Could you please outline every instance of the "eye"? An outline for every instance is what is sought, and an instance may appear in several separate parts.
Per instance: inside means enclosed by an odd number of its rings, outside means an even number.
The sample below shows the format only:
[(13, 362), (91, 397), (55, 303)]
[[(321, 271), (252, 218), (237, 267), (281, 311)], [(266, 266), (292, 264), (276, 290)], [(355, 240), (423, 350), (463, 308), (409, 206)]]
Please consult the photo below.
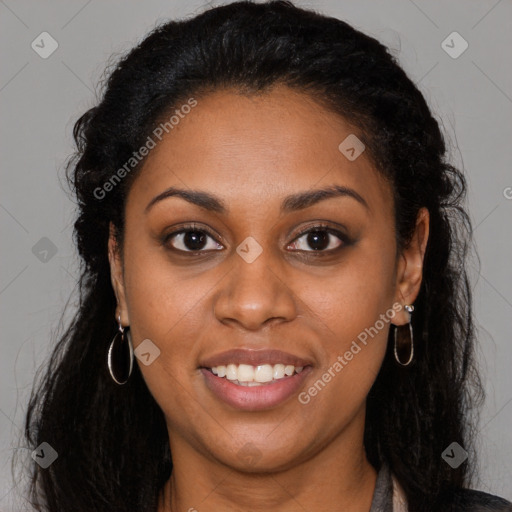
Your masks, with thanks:
[(207, 230), (203, 229), (199, 229), (194, 226), (190, 226), (166, 235), (163, 241), (164, 245), (170, 245), (174, 250), (184, 252), (191, 252), (221, 250), (223, 246), (219, 244)]
[(315, 226), (300, 233), (293, 243), (288, 246), (288, 248), (309, 252), (326, 252), (333, 251), (345, 244), (349, 243), (348, 238), (345, 234), (332, 228), (325, 226)]
[[(350, 244), (350, 240), (346, 234), (331, 227), (322, 225), (317, 225), (303, 230), (287, 248), (300, 251), (324, 253), (334, 251), (342, 246)], [(224, 247), (215, 240), (215, 235), (205, 228), (200, 228), (195, 225), (185, 226), (163, 237), (162, 244), (178, 252), (193, 253), (222, 250)]]

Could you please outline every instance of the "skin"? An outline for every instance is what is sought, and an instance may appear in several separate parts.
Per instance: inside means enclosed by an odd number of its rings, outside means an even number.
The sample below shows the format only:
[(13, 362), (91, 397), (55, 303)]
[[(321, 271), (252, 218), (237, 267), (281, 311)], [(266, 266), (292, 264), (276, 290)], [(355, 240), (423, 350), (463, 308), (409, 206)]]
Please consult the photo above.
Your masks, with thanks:
[[(419, 291), (429, 226), (428, 211), (420, 210), (414, 235), (408, 247), (398, 253), (395, 240), (392, 190), (364, 153), (351, 162), (337, 148), (350, 133), (360, 133), (339, 116), (324, 109), (307, 96), (280, 86), (261, 95), (248, 97), (226, 89), (197, 99), (199, 104), (152, 150), (130, 189), (126, 205), (125, 241), (121, 251), (111, 231), (109, 250), (112, 280), (123, 325), (130, 326), (134, 348), (148, 337), (162, 352), (149, 367), (138, 362), (146, 383), (166, 417), (174, 469), (160, 496), (159, 511), (269, 511), (281, 512), (343, 510), (347, 512), (370, 510), (377, 473), (367, 460), (363, 444), (366, 397), (383, 362), (390, 322), (305, 406), (294, 396), (276, 407), (261, 411), (241, 411), (230, 407), (210, 392), (198, 367), (202, 359), (235, 347), (276, 348), (311, 360), (314, 365), (301, 391), (308, 389), (348, 349), (355, 338), (395, 304), (412, 304)], [(367, 208), (349, 196), (329, 198), (299, 211), (279, 213), (284, 196), (332, 185), (350, 187), (366, 200)], [(223, 200), (228, 213), (210, 212), (177, 196), (157, 202), (145, 213), (152, 199), (171, 186), (208, 192)], [(163, 244), (160, 238), (189, 222), (212, 229), (216, 236), (208, 239), (203, 256), (190, 256), (179, 236)], [(301, 228), (317, 225), (319, 220), (341, 229), (354, 241), (348, 245), (332, 234), (323, 257), (308, 244), (307, 235), (297, 236)], [(235, 250), (250, 235), (264, 250), (254, 262), (248, 264)], [(403, 309), (394, 316), (392, 323), (399, 326), (409, 322), (409, 314)], [(249, 443), (258, 457), (242, 458), (240, 450)]]

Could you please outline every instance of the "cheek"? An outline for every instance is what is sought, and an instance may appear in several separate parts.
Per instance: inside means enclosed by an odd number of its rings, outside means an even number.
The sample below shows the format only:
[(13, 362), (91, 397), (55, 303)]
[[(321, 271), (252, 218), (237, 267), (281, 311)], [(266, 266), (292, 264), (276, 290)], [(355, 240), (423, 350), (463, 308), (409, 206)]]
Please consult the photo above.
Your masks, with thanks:
[[(205, 330), (204, 315), (199, 313), (205, 306), (204, 299), (213, 284), (196, 279), (193, 286), (176, 271), (171, 271), (171, 264), (164, 262), (162, 257), (153, 257), (146, 252), (137, 256), (137, 252), (133, 251), (132, 261), (126, 265), (126, 284), (129, 312), (134, 350), (144, 340), (149, 339), (158, 347), (159, 355), (151, 364), (146, 366), (140, 360), (136, 359), (144, 379), (152, 395), (165, 415), (166, 419), (185, 435), (186, 425), (195, 424), (196, 420), (204, 413), (198, 404), (193, 386), (198, 376), (196, 361), (198, 333)], [(181, 427), (174, 425), (177, 418)], [(179, 411), (179, 416), (174, 415), (172, 411)]]
[(324, 278), (316, 282), (312, 279), (302, 280), (304, 288), (300, 293), (307, 305), (312, 317), (316, 318), (317, 328), (322, 332), (322, 372), (333, 393), (326, 393), (320, 402), (332, 399), (335, 403), (341, 396), (345, 401), (344, 413), (350, 413), (350, 404), (356, 405), (363, 402), (377, 375), (385, 354), (391, 322), (395, 313), (392, 308), (394, 295), (394, 244), (383, 239), (369, 237), (347, 257), (346, 262), (330, 274), (328, 279)]
[(196, 323), (200, 324), (200, 317), (197, 313), (204, 305), (204, 300), (215, 281), (210, 273), (205, 273), (206, 278), (196, 279), (191, 279), (190, 272), (184, 267), (173, 266), (161, 249), (132, 246), (129, 260), (125, 264), (127, 298), (130, 318), (130, 322), (136, 326), (137, 331), (140, 336), (153, 338), (163, 343), (171, 339), (179, 343), (179, 339), (173, 336), (173, 332), (180, 329), (184, 326)]
[(303, 283), (299, 293), (308, 307), (323, 324), (332, 342), (330, 349), (340, 349), (367, 328), (373, 325), (391, 307), (395, 292), (395, 275), (394, 246), (385, 240), (368, 237), (356, 247), (351, 248), (340, 265), (333, 267), (325, 276), (310, 276), (296, 280)]
[(173, 400), (177, 396), (169, 393), (169, 389), (177, 389), (189, 386), (190, 378), (197, 373), (196, 365), (198, 348), (194, 344), (199, 338), (198, 334), (206, 329), (203, 312), (206, 305), (205, 300), (215, 282), (214, 275), (204, 279), (192, 279), (184, 277), (184, 271), (176, 270), (161, 253), (147, 248), (143, 250), (133, 247), (130, 253), (130, 258), (125, 265), (125, 275), (126, 293), (134, 349), (144, 340), (149, 339), (158, 347), (160, 354), (151, 365), (146, 366), (137, 361), (150, 390), (157, 400)]

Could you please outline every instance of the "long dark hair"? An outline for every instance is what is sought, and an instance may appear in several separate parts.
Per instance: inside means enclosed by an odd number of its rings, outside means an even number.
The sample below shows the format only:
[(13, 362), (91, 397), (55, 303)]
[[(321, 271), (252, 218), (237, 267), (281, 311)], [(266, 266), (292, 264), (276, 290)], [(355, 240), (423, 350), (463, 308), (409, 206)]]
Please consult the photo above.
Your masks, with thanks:
[[(78, 152), (68, 166), (68, 179), (79, 204), (74, 234), (81, 260), (78, 311), (58, 342), (43, 375), (33, 389), (24, 430), (31, 447), (47, 441), (60, 455), (47, 470), (34, 463), (29, 496), (38, 511), (156, 511), (158, 493), (171, 472), (172, 462), (164, 416), (147, 387), (137, 366), (126, 386), (114, 385), (106, 366), (107, 348), (117, 329), (107, 250), (110, 221), (116, 226), (118, 241), (122, 246), (125, 197), (140, 165), (103, 197), (98, 191), (144, 143), (157, 122), (192, 95), (196, 98), (223, 87), (246, 94), (261, 93), (280, 83), (308, 95), (357, 126), (374, 166), (393, 186), (398, 248), (408, 245), (419, 209), (426, 206), (430, 214), (430, 236), (425, 257), (423, 281), (412, 318), (415, 338), (415, 361), (408, 367), (398, 367), (389, 348), (380, 372), (368, 396), (365, 445), (369, 461), (378, 469), (386, 461), (402, 486), (413, 511), (435, 510), (449, 493), (470, 483), (474, 469), (475, 412), (484, 394), (473, 360), (474, 328), (465, 259), (471, 240), (471, 225), (463, 206), (466, 186), (463, 174), (447, 162), (444, 138), (421, 93), (384, 45), (339, 20), (302, 9), (282, 0), (265, 3), (237, 2), (209, 10), (188, 20), (162, 24), (118, 62), (106, 80), (101, 100), (77, 121), (73, 130)], [(470, 454), (468, 461), (453, 470), (440, 455), (454, 440)]]

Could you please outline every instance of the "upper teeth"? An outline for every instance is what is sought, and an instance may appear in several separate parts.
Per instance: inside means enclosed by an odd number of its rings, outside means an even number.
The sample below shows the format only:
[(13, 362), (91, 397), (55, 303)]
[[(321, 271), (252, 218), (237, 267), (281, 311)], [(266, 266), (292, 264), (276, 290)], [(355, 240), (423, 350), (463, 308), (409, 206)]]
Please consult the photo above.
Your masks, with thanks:
[(300, 373), (304, 367), (296, 367), (293, 365), (275, 364), (275, 365), (266, 364), (255, 366), (244, 364), (237, 365), (235, 364), (229, 364), (210, 368), (212, 372), (219, 377), (224, 377), (228, 380), (233, 381), (238, 381), (238, 384), (256, 385), (259, 383), (265, 383), (284, 378), (286, 376), (292, 376), (295, 372)]

